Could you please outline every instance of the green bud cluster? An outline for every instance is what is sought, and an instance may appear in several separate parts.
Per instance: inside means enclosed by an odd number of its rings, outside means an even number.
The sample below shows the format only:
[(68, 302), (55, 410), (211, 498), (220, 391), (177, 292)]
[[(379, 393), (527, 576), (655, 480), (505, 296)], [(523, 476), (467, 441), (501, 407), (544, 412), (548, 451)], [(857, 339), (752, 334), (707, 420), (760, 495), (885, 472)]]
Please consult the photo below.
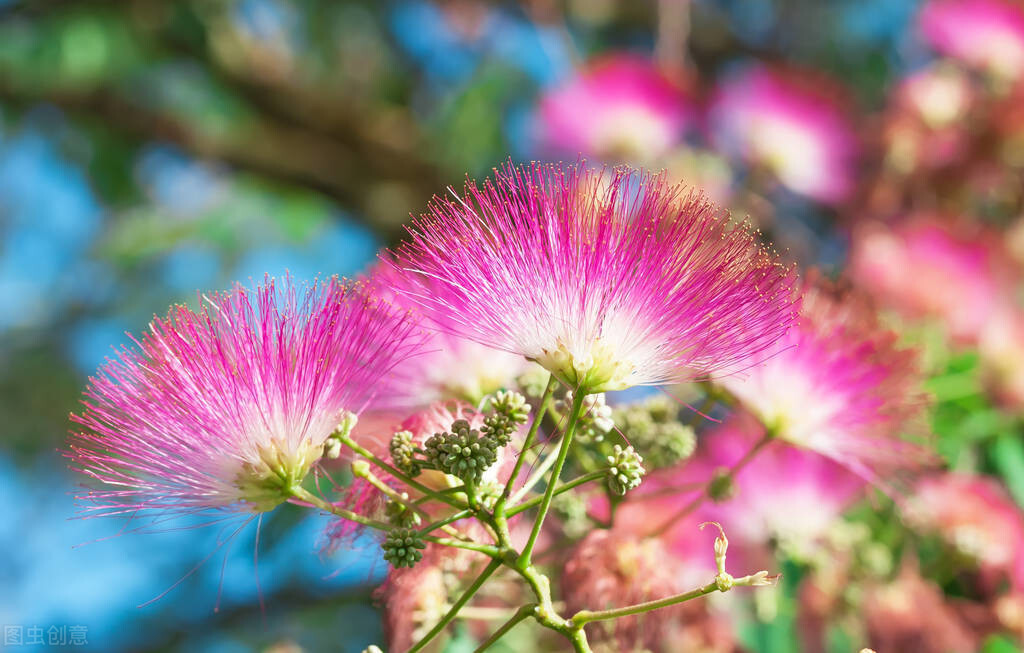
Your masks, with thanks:
[(630, 446), (623, 448), (619, 445), (614, 445), (612, 455), (607, 456), (608, 468), (606, 479), (608, 490), (617, 496), (623, 496), (629, 491), (639, 486), (645, 473), (643, 465), (643, 458)]
[(490, 396), (486, 402), (492, 412), (485, 417), (481, 432), (492, 439), (500, 446), (505, 446), (511, 441), (511, 437), (520, 424), (525, 423), (529, 415), (530, 407), (524, 396), (515, 392), (499, 391)]
[(671, 398), (663, 396), (659, 396), (648, 400), (619, 407), (613, 411), (614, 423), (618, 426), (625, 438), (639, 450), (643, 451), (647, 463), (654, 468), (670, 467), (691, 457), (696, 449), (696, 434), (692, 428), (681, 423), (677, 420), (679, 408)]
[(410, 528), (397, 528), (388, 533), (382, 545), (384, 552), (384, 559), (391, 563), (394, 568), (412, 567), (423, 558), (422, 550), (427, 546), (419, 532)]
[(414, 477), (420, 474), (422, 470), (420, 463), (415, 456), (417, 449), (413, 441), (413, 434), (408, 431), (399, 431), (394, 434), (389, 445), (390, 456), (393, 463), (400, 471)]
[[(581, 416), (578, 423), (575, 439), (582, 444), (598, 443), (603, 442), (606, 435), (614, 429), (616, 423), (613, 419), (613, 409), (605, 403), (605, 393), (594, 393), (586, 396), (583, 401)], [(566, 411), (572, 402), (573, 393), (569, 390), (565, 396), (564, 400), (559, 401), (556, 406), (559, 410)]]
[[(409, 528), (418, 526), (421, 522), (419, 514), (399, 501), (389, 500), (385, 507), (385, 515), (389, 523), (396, 526)], [(409, 499), (408, 493), (402, 492), (401, 496), (404, 501)]]
[(467, 420), (456, 420), (452, 425), (451, 432), (439, 433), (430, 437), (424, 445), (426, 462), (433, 468), (459, 478), (467, 483), (477, 483), (481, 480), (483, 472), (496, 462), (499, 445), (493, 438), (484, 435), (472, 428)]

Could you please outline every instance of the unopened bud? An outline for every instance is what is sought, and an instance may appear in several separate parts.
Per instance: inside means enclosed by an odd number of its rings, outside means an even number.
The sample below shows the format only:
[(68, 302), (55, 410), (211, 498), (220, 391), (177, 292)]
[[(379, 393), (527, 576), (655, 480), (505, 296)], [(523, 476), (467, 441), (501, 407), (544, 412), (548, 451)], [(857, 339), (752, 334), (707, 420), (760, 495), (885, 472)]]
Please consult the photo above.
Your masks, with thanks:
[(335, 435), (339, 438), (345, 438), (349, 436), (356, 425), (359, 417), (356, 414), (349, 411), (344, 411), (338, 424), (335, 430)]
[(351, 466), (353, 476), (365, 478), (371, 474), (371, 469), (370, 465), (367, 461), (360, 459), (352, 461)]
[(336, 459), (340, 457), (342, 444), (340, 440), (336, 438), (328, 438), (324, 443), (323, 456), (329, 459)]
[(705, 522), (699, 525), (701, 530), (708, 525), (713, 525), (718, 529), (719, 533), (714, 542), (714, 550), (716, 566), (719, 575), (726, 575), (726, 558), (728, 546), (728, 540), (721, 525), (717, 522)]

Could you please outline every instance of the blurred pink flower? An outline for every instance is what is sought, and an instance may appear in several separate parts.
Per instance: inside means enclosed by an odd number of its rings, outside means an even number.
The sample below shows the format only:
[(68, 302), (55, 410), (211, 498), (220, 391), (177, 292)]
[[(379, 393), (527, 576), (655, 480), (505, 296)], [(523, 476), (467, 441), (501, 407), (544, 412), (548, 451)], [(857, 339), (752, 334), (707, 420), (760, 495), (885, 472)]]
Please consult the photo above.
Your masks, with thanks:
[(1007, 272), (999, 236), (978, 223), (956, 222), (928, 215), (918, 215), (893, 225), (870, 222), (863, 223), (854, 230), (849, 267), (852, 278), (887, 307), (911, 317), (940, 317), (954, 338), (962, 342), (977, 343), (983, 330), (999, 305), (1005, 292)]
[(921, 577), (918, 571), (907, 564), (896, 579), (886, 585), (873, 585), (866, 588), (862, 614), (869, 636), (870, 645), (879, 652), (952, 653), (970, 653), (979, 650), (979, 639), (965, 620), (948, 600), (937, 585)]
[(972, 134), (969, 128), (968, 116), (974, 102), (975, 92), (966, 74), (958, 68), (945, 64), (937, 64), (919, 71), (902, 81), (896, 89), (887, 112), (883, 129), (887, 163), (901, 173), (911, 174), (922, 168), (933, 169), (949, 165), (962, 159), (970, 149)]
[(384, 583), (374, 592), (374, 597), (382, 606), (384, 628), (389, 651), (405, 651), (422, 638), (448, 611), (453, 593), (458, 592), (460, 582), (476, 574), (485, 558), (482, 554), (460, 549), (430, 543), (425, 550), (423, 559), (411, 568), (390, 568)]
[(829, 457), (867, 480), (889, 484), (893, 472), (911, 472), (932, 460), (927, 448), (904, 437), (923, 429), (922, 415), (926, 403), (922, 391), (917, 352), (900, 347), (897, 334), (881, 325), (873, 306), (862, 295), (828, 285), (814, 277), (805, 282), (802, 317), (798, 325), (773, 346), (770, 357), (739, 368), (737, 372), (716, 381), (755, 415), (779, 439)]
[(816, 73), (805, 73), (762, 66), (752, 66), (721, 81), (713, 95), (708, 117), (713, 142), (725, 152), (771, 171), (782, 184), (794, 192), (828, 204), (840, 203), (849, 197), (856, 183), (857, 138), (850, 120), (843, 107), (843, 93), (830, 81), (818, 79)]
[(1024, 409), (1024, 311), (1013, 306), (1005, 305), (1000, 307), (986, 324), (983, 329), (978, 347), (982, 361), (987, 382), (992, 392), (1005, 407), (1011, 407), (1019, 410)]
[(938, 64), (918, 71), (903, 80), (896, 89), (896, 97), (899, 104), (907, 109), (912, 111), (926, 124), (935, 128), (947, 126), (956, 122), (965, 116), (970, 107), (974, 93), (967, 76), (960, 70), (953, 66)]
[[(702, 511), (706, 519), (721, 522), (731, 540), (762, 544), (772, 541), (782, 542), (800, 551), (812, 550), (815, 540), (824, 535), (850, 504), (862, 496), (867, 482), (833, 461), (815, 452), (799, 449), (780, 441), (769, 444), (734, 476), (735, 494), (721, 502), (707, 504)], [(730, 467), (741, 459), (764, 434), (763, 427), (749, 416), (738, 415), (706, 434), (697, 457), (682, 469), (679, 482), (711, 481), (717, 469)]]
[(904, 510), (907, 521), (920, 530), (936, 533), (961, 554), (973, 560), (994, 589), (1001, 581), (1008, 580), (1017, 591), (1024, 589), (1024, 517), (1016, 504), (994, 479), (961, 473), (948, 473), (923, 479), (916, 485), (914, 495), (905, 503)]
[(648, 59), (630, 54), (614, 54), (597, 59), (561, 85), (550, 89), (540, 98), (538, 110), (538, 137), (542, 149), (556, 156), (573, 157), (581, 154), (606, 160), (639, 163), (648, 162), (664, 153), (679, 141), (692, 117), (690, 102), (682, 88), (671, 80)]
[(1011, 0), (929, 0), (922, 10), (919, 19), (920, 29), (926, 40), (941, 53), (1001, 77), (1016, 78), (1024, 71), (1024, 7)]
[[(673, 552), (706, 575), (711, 569), (712, 560), (701, 546), (704, 540), (696, 530), (700, 523), (712, 520), (721, 524), (730, 539), (729, 560), (734, 572), (742, 573), (772, 566), (767, 547), (774, 542), (782, 542), (791, 552), (810, 553), (816, 549), (817, 543), (851, 503), (861, 497), (866, 484), (864, 480), (824, 456), (776, 441), (766, 445), (734, 476), (731, 494), (716, 501), (708, 499), (693, 513), (681, 519), (665, 536)], [(635, 529), (640, 532), (662, 525), (667, 518), (701, 494), (719, 470), (731, 467), (748, 454), (763, 435), (764, 428), (751, 416), (738, 414), (703, 436), (696, 456), (679, 467), (653, 473), (631, 499), (619, 507), (616, 514), (616, 527)], [(696, 581), (695, 577), (687, 574), (687, 580)]]
[[(670, 555), (660, 538), (645, 538), (627, 530), (618, 528), (611, 530), (594, 530), (574, 548), (565, 564), (562, 578), (568, 615), (580, 610), (604, 610), (664, 598), (694, 588), (683, 584), (683, 562)], [(732, 652), (736, 647), (735, 637), (727, 621), (711, 613), (706, 602), (694, 601), (608, 622), (597, 622), (587, 628), (591, 641), (598, 644), (614, 642), (615, 650)], [(709, 538), (706, 546), (710, 556), (712, 546)], [(705, 579), (705, 583), (714, 576), (713, 570)]]

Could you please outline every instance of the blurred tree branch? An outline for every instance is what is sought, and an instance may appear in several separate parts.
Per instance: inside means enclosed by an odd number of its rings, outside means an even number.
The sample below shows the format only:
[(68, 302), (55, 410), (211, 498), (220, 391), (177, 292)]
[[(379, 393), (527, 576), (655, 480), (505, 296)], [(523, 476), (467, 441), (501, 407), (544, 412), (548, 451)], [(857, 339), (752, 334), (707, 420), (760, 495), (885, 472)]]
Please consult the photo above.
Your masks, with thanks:
[[(84, 87), (19, 83), (0, 69), (0, 102), (22, 107), (37, 103), (53, 104), (77, 119), (91, 120), (138, 141), (168, 141), (199, 157), (220, 161), (270, 178), (323, 193), (355, 212), (387, 240), (397, 238), (409, 213), (423, 209), (431, 196), (446, 186), (437, 165), (422, 155), (423, 138), (412, 116), (398, 108), (368, 102), (340, 88), (304, 85), (292, 76), (265, 75), (243, 66), (229, 65), (211, 46), (210, 23), (222, 22), (208, 3), (182, 3), (201, 18), (204, 31), (200, 38), (183, 38), (171, 25), (169, 4), (139, 0), (119, 5), (138, 40), (163, 55), (197, 64), (218, 84), (245, 102), (255, 118), (227, 131), (204, 130), (172, 112), (134, 98), (117, 84), (110, 81)], [(64, 11), (79, 4), (73, 1), (24, 5), (0, 14), (0, 19)], [(222, 29), (215, 38), (228, 38)]]

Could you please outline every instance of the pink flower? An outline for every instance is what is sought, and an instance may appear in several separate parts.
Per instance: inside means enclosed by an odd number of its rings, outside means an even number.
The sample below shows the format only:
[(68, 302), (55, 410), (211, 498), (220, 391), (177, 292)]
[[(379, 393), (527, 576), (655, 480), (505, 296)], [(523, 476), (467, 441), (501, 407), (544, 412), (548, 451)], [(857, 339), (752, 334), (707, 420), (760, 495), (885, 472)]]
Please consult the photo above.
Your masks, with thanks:
[[(865, 481), (823, 455), (775, 441), (764, 446), (753, 459), (734, 475), (731, 493), (717, 501), (707, 500), (695, 511), (681, 518), (664, 536), (671, 550), (691, 568), (697, 567), (705, 576), (713, 569), (704, 538), (700, 537), (697, 528), (702, 522), (713, 521), (721, 524), (730, 539), (729, 560), (733, 572), (744, 573), (773, 565), (766, 548), (773, 542), (783, 543), (791, 553), (809, 554), (850, 505), (864, 494)], [(618, 507), (615, 527), (644, 532), (662, 526), (666, 520), (701, 494), (720, 470), (731, 468), (748, 454), (764, 434), (764, 428), (748, 415), (738, 414), (704, 435), (696, 456), (682, 465), (653, 473), (630, 500)], [(699, 578), (687, 577), (692, 582), (699, 582)]]
[[(420, 353), (399, 363), (391, 375), (393, 387), (386, 397), (380, 397), (374, 406), (381, 408), (405, 406), (421, 407), (437, 402), (455, 399), (477, 404), (485, 395), (514, 386), (517, 378), (535, 366), (519, 355), (483, 345), (473, 340), (454, 335), (451, 323), (457, 319), (453, 315), (437, 314), (433, 317), (441, 323), (424, 344)], [(441, 290), (439, 282), (431, 278), (412, 277), (397, 270), (394, 265), (382, 263), (372, 271), (370, 282), (376, 294), (400, 307), (414, 310), (416, 305), (411, 296), (417, 294), (433, 295)]]
[(688, 100), (681, 88), (670, 80), (647, 59), (629, 54), (617, 54), (592, 61), (588, 67), (562, 85), (549, 90), (540, 99), (538, 110), (538, 130), (542, 148), (557, 155), (592, 155), (603, 159), (636, 162), (648, 161), (664, 153), (679, 141), (692, 116)]
[(919, 17), (920, 28), (926, 40), (939, 52), (1001, 77), (1012, 78), (1019, 76), (1024, 69), (1024, 9), (1019, 4), (1006, 0), (930, 0), (924, 7)]
[(926, 215), (919, 215), (889, 227), (880, 223), (864, 223), (855, 230), (850, 257), (850, 273), (853, 279), (887, 306), (907, 316), (918, 317), (928, 316), (941, 318), (953, 337), (963, 342), (975, 343), (1002, 300), (1007, 274), (999, 236), (976, 223), (956, 222)]
[(959, 473), (949, 473), (923, 479), (916, 485), (914, 494), (903, 507), (907, 520), (917, 528), (938, 534), (961, 554), (967, 556), (976, 562), (982, 572), (990, 576), (992, 587), (997, 586), (1001, 580), (1009, 579), (1013, 587), (1018, 590), (1024, 589), (1024, 517), (1015, 503), (998, 483), (990, 478)]
[[(722, 523), (732, 541), (761, 544), (767, 544), (771, 541), (781, 542), (801, 552), (809, 551), (852, 503), (863, 495), (865, 481), (832, 460), (812, 451), (798, 449), (780, 441), (766, 445), (753, 461), (738, 471), (734, 478), (734, 494), (720, 503), (708, 503), (703, 512), (705, 518)], [(738, 415), (707, 434), (703, 442), (707, 446), (674, 478), (680, 483), (712, 481), (716, 470), (732, 467), (763, 437), (763, 427), (747, 416)]]
[(383, 375), (419, 345), (410, 319), (364, 294), (360, 289), (334, 279), (308, 287), (295, 287), (288, 278), (281, 283), (269, 278), (252, 290), (238, 285), (228, 293), (206, 296), (199, 313), (181, 305), (173, 307), (166, 319), (153, 319), (149, 332), (134, 341), (138, 349), (125, 348), (90, 380), (82, 413), (71, 418), (85, 429), (72, 436), (69, 454), (75, 468), (105, 485), (80, 496), (99, 515), (153, 510), (183, 513), (215, 507), (265, 512), (287, 499), (290, 486), (299, 483), (320, 456), (325, 442), (346, 415), (362, 411)]
[(914, 469), (931, 459), (924, 448), (901, 437), (906, 428), (915, 426), (924, 406), (915, 351), (899, 348), (897, 334), (881, 326), (872, 307), (859, 295), (830, 288), (811, 280), (805, 284), (803, 314), (798, 325), (774, 345), (771, 356), (762, 362), (752, 362), (744, 372), (721, 378), (718, 382), (755, 415), (778, 438), (831, 458), (870, 481), (887, 480), (888, 472)]
[(854, 129), (842, 107), (842, 92), (832, 89), (832, 84), (790, 71), (754, 66), (724, 80), (718, 86), (708, 112), (713, 142), (723, 150), (754, 165), (767, 168), (785, 186), (794, 192), (828, 204), (838, 203), (847, 199), (854, 188), (857, 145)]
[(413, 223), (410, 241), (401, 246), (395, 264), (411, 277), (401, 290), (438, 329), (534, 360), (570, 385), (591, 392), (689, 380), (727, 368), (741, 360), (755, 359), (786, 332), (796, 315), (791, 272), (778, 264), (746, 229), (730, 227), (723, 213), (699, 196), (667, 184), (664, 178), (620, 169), (608, 172), (590, 170), (580, 164), (566, 168), (537, 164), (519, 168), (507, 165), (481, 187), (469, 183), (464, 197), (434, 201), (430, 213)]

